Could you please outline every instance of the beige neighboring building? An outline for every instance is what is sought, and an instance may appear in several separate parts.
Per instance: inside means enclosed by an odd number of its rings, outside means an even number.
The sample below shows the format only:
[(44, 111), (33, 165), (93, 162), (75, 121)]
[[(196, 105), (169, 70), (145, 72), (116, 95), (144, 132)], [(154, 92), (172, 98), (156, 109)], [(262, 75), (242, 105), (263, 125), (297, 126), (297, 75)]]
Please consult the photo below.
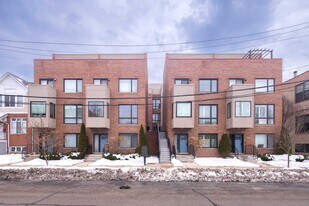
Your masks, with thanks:
[(283, 95), (284, 96), (295, 104), (295, 108), (297, 109), (296, 116), (297, 114), (296, 121), (297, 128), (299, 128), (299, 132), (296, 132), (294, 153), (309, 153), (309, 71), (307, 71), (285, 82), (286, 83), (285, 87), (288, 88), (284, 90)]

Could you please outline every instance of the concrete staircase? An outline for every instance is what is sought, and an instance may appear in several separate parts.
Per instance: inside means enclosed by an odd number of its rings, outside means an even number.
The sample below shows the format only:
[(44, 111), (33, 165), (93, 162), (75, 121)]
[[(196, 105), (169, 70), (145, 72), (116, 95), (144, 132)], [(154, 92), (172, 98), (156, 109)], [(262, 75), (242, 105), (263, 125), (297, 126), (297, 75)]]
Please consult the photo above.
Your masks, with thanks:
[(192, 155), (188, 154), (177, 154), (176, 157), (176, 159), (182, 162), (187, 163), (193, 163), (194, 161), (194, 157)]
[(159, 146), (160, 156), (159, 160), (160, 158), (160, 163), (169, 163), (171, 162), (170, 157), (170, 150), (168, 146), (168, 142), (165, 135), (165, 132), (159, 132)]
[(96, 154), (90, 154), (85, 157), (85, 162), (94, 162), (102, 158), (102, 154), (100, 153)]

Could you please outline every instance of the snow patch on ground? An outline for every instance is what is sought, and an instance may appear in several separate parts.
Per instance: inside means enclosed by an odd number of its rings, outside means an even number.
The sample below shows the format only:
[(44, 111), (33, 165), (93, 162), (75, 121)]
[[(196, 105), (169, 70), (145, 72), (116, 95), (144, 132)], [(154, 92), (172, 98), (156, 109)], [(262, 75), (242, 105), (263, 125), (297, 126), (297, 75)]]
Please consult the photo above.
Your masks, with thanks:
[(174, 158), (173, 158), (171, 162), (173, 165), (173, 166), (178, 167), (184, 166), (184, 164), (180, 161)]
[[(271, 161), (265, 161), (259, 160), (259, 162), (262, 162), (266, 164), (278, 167), (287, 168), (287, 163), (288, 155), (286, 154), (282, 154), (284, 155), (270, 155), (275, 159)], [(296, 159), (300, 158), (302, 159), (305, 157), (302, 155), (291, 155), (290, 158), (290, 169), (300, 169), (309, 168), (309, 160), (305, 160), (302, 162), (296, 162)]]
[[(48, 166), (71, 166), (75, 165), (84, 161), (85, 160), (77, 160), (67, 159), (65, 160), (49, 160), (48, 162)], [(47, 166), (46, 163), (46, 161), (38, 158), (25, 162), (14, 164), (12, 165), (15, 166)]]
[(12, 164), (14, 163), (23, 162), (22, 155), (20, 154), (9, 154), (5, 155), (0, 155), (0, 165)]
[(236, 158), (225, 158), (227, 159), (221, 158), (197, 158), (193, 161), (196, 163), (201, 166), (216, 167), (251, 167), (249, 168), (255, 167), (259, 167), (259, 165), (247, 162), (242, 161)]
[[(89, 164), (88, 166), (130, 166), (138, 167), (140, 166), (144, 166), (144, 157), (139, 156), (138, 154), (122, 155), (118, 154), (114, 154), (114, 156), (115, 156), (121, 160), (111, 160), (103, 158), (94, 162)], [(158, 157), (152, 156), (146, 158), (146, 164), (158, 164), (159, 162), (159, 161)]]

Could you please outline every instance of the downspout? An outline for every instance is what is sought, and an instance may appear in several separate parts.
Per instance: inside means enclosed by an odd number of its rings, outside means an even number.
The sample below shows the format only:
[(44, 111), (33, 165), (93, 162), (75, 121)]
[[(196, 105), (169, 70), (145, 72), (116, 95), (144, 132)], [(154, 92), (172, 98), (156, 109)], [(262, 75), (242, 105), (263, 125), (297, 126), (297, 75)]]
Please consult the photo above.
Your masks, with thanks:
[(31, 128), (32, 132), (31, 138), (32, 138), (31, 142), (32, 140), (31, 144), (32, 142), (31, 147), (31, 151), (33, 155), (34, 145), (34, 130), (35, 129)]
[(8, 154), (10, 150), (9, 151), (10, 145), (10, 125), (7, 123), (6, 122), (8, 130), (7, 135), (8, 133), (8, 139), (7, 137), (8, 141), (7, 146), (8, 147), (7, 150), (8, 148), (7, 153)]

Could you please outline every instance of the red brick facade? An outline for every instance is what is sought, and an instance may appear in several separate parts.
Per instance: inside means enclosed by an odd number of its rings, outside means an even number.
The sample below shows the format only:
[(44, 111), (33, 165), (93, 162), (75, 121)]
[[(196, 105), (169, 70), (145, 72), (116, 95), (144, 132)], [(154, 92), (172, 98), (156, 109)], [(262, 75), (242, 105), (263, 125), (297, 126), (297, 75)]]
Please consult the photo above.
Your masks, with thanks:
[[(193, 142), (198, 142), (198, 137), (200, 133), (211, 133), (218, 134), (218, 144), (223, 133), (232, 134), (243, 134), (244, 139), (243, 144), (244, 150), (250, 150), (249, 145), (254, 145), (255, 141), (255, 134), (273, 134), (278, 135), (281, 127), (281, 111), (282, 107), (281, 94), (276, 92), (267, 93), (255, 96), (252, 105), (257, 104), (275, 104), (275, 117), (273, 125), (255, 125), (254, 128), (242, 129), (226, 129), (226, 106), (225, 93), (219, 93), (228, 90), (230, 78), (244, 78), (244, 84), (255, 84), (255, 78), (275, 78), (275, 84), (280, 84), (282, 81), (282, 59), (261, 59), (221, 58), (199, 58), (189, 54), (183, 58), (179, 57), (176, 58), (172, 55), (167, 54), (165, 64), (163, 84), (163, 92), (164, 96), (173, 95), (174, 81), (177, 78), (190, 78), (190, 83), (195, 85), (195, 93), (199, 93), (199, 79), (218, 79), (218, 93), (208, 94), (194, 97), (196, 101), (192, 112), (195, 112), (194, 128), (190, 129), (172, 129), (172, 98), (164, 98), (163, 121), (163, 126), (167, 133), (172, 145), (174, 144), (174, 134), (188, 134), (189, 144), (196, 144)], [(198, 125), (199, 104), (218, 104), (218, 124), (212, 125)], [(217, 148), (201, 148), (197, 147), (196, 156), (219, 156)], [(215, 98), (222, 98), (221, 100), (217, 100), (198, 102), (204, 99), (212, 99)], [(268, 152), (272, 152), (272, 149), (260, 149), (259, 153)]]

